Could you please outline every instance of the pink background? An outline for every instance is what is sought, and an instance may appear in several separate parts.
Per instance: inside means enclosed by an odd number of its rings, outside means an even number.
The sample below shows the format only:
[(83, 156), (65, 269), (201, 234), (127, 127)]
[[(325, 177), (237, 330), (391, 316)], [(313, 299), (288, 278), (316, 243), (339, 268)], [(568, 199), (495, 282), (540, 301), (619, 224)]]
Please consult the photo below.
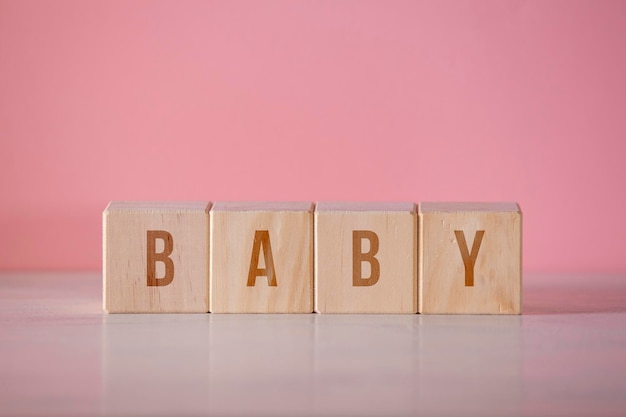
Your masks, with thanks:
[(248, 2), (0, 1), (0, 269), (98, 269), (101, 265), (101, 210), (112, 199), (275, 200), (516, 200), (524, 211), (524, 265), (527, 270), (625, 271), (626, 267), (626, 27), (626, 1), (252, 1)]

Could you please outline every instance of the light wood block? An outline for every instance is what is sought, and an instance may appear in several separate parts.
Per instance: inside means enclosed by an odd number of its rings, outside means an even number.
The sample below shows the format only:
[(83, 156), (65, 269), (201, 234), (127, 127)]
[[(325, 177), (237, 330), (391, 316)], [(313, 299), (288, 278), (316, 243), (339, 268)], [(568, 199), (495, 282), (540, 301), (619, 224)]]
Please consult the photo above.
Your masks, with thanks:
[(517, 203), (448, 203), (426, 202), (419, 205), (419, 312), (437, 314), (521, 314), (522, 258), (522, 213)]
[(211, 233), (210, 273), (211, 313), (311, 313), (313, 309), (313, 204), (309, 202), (284, 203), (218, 202), (210, 211)]
[(111, 202), (103, 213), (103, 298), (104, 310), (110, 313), (164, 313), (190, 312), (206, 313), (209, 309), (208, 279), (209, 225), (209, 202)]
[(315, 209), (315, 310), (320, 313), (417, 313), (417, 279), (416, 216), (414, 203), (345, 203), (320, 202)]

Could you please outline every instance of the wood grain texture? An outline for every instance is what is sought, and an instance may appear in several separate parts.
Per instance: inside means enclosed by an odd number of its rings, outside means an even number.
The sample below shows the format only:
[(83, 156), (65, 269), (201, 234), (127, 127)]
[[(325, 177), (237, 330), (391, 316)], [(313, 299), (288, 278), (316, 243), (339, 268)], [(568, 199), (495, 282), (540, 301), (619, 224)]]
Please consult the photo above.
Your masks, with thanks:
[[(209, 249), (209, 202), (111, 202), (103, 212), (103, 308), (110, 313), (206, 313), (209, 309), (208, 255)], [(150, 246), (150, 231), (163, 231), (153, 236), (171, 235), (171, 254), (166, 254), (172, 267), (173, 276), (170, 284), (163, 286), (148, 286), (151, 265), (155, 271), (155, 278), (163, 277), (169, 270), (164, 261), (150, 262), (150, 248), (157, 253), (165, 251), (166, 244), (164, 239), (155, 239)]]
[(429, 314), (521, 314), (522, 258), (522, 212), (516, 203), (425, 203), (420, 204), (418, 209), (419, 225), (419, 312)]
[[(312, 313), (313, 307), (313, 204), (309, 202), (282, 203), (270, 202), (265, 203), (217, 202), (210, 212), (211, 232), (210, 275), (211, 313)], [(273, 279), (265, 274), (253, 275), (249, 286), (251, 269), (271, 269), (275, 272)], [(266, 239), (255, 247), (255, 237), (261, 236), (266, 233)]]
[[(411, 203), (353, 203), (319, 202), (315, 212), (315, 311), (321, 313), (417, 313), (417, 273), (416, 222), (415, 205)], [(379, 273), (377, 279), (372, 275), (377, 268)], [(371, 231), (375, 234), (377, 242), (373, 242)]]

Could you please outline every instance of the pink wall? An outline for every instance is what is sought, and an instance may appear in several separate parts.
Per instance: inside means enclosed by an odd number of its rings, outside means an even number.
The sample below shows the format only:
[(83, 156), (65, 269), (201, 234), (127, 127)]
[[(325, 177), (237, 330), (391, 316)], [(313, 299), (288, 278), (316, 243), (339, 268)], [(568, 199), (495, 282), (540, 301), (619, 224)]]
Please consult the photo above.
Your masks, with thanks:
[(191, 1), (0, 1), (0, 268), (100, 268), (102, 210), (111, 199), (424, 200), (517, 200), (524, 210), (524, 265), (528, 270), (577, 270), (622, 271), (626, 269), (626, 66), (626, 1), (287, 1), (213, 2)]

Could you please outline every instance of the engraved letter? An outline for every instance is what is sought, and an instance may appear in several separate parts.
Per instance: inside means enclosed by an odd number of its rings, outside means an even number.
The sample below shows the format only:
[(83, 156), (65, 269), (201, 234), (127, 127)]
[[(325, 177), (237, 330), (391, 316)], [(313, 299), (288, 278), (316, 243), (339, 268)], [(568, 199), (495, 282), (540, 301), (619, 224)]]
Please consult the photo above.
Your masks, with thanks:
[[(256, 230), (254, 238), (249, 273), (247, 282), (247, 286), (255, 286), (257, 276), (267, 276), (269, 286), (277, 286), (276, 274), (275, 272), (270, 241), (269, 232), (266, 230)], [(258, 268), (261, 246), (263, 249), (265, 268)]]
[[(353, 233), (353, 286), (370, 286), (374, 285), (378, 282), (380, 275), (380, 265), (378, 259), (375, 258), (379, 248), (379, 240), (377, 235), (373, 231), (361, 230), (355, 230)], [(362, 272), (362, 262), (369, 262), (371, 267), (370, 278), (364, 278), (361, 276)], [(361, 248), (362, 239), (368, 239), (371, 247), (367, 253), (362, 253), (362, 246)]]
[[(161, 230), (147, 230), (147, 286), (167, 286), (173, 281), (174, 275), (174, 265), (172, 260), (169, 256), (173, 250), (173, 240), (172, 236), (169, 232)], [(165, 269), (165, 273), (163, 278), (156, 278), (156, 262), (158, 261), (163, 262)], [(164, 250), (160, 253), (156, 253), (156, 239), (162, 239), (164, 243)]]
[(485, 230), (480, 230), (476, 231), (471, 251), (469, 254), (464, 232), (460, 230), (455, 230), (456, 239), (460, 250), (465, 269), (465, 286), (474, 286), (474, 267)]

